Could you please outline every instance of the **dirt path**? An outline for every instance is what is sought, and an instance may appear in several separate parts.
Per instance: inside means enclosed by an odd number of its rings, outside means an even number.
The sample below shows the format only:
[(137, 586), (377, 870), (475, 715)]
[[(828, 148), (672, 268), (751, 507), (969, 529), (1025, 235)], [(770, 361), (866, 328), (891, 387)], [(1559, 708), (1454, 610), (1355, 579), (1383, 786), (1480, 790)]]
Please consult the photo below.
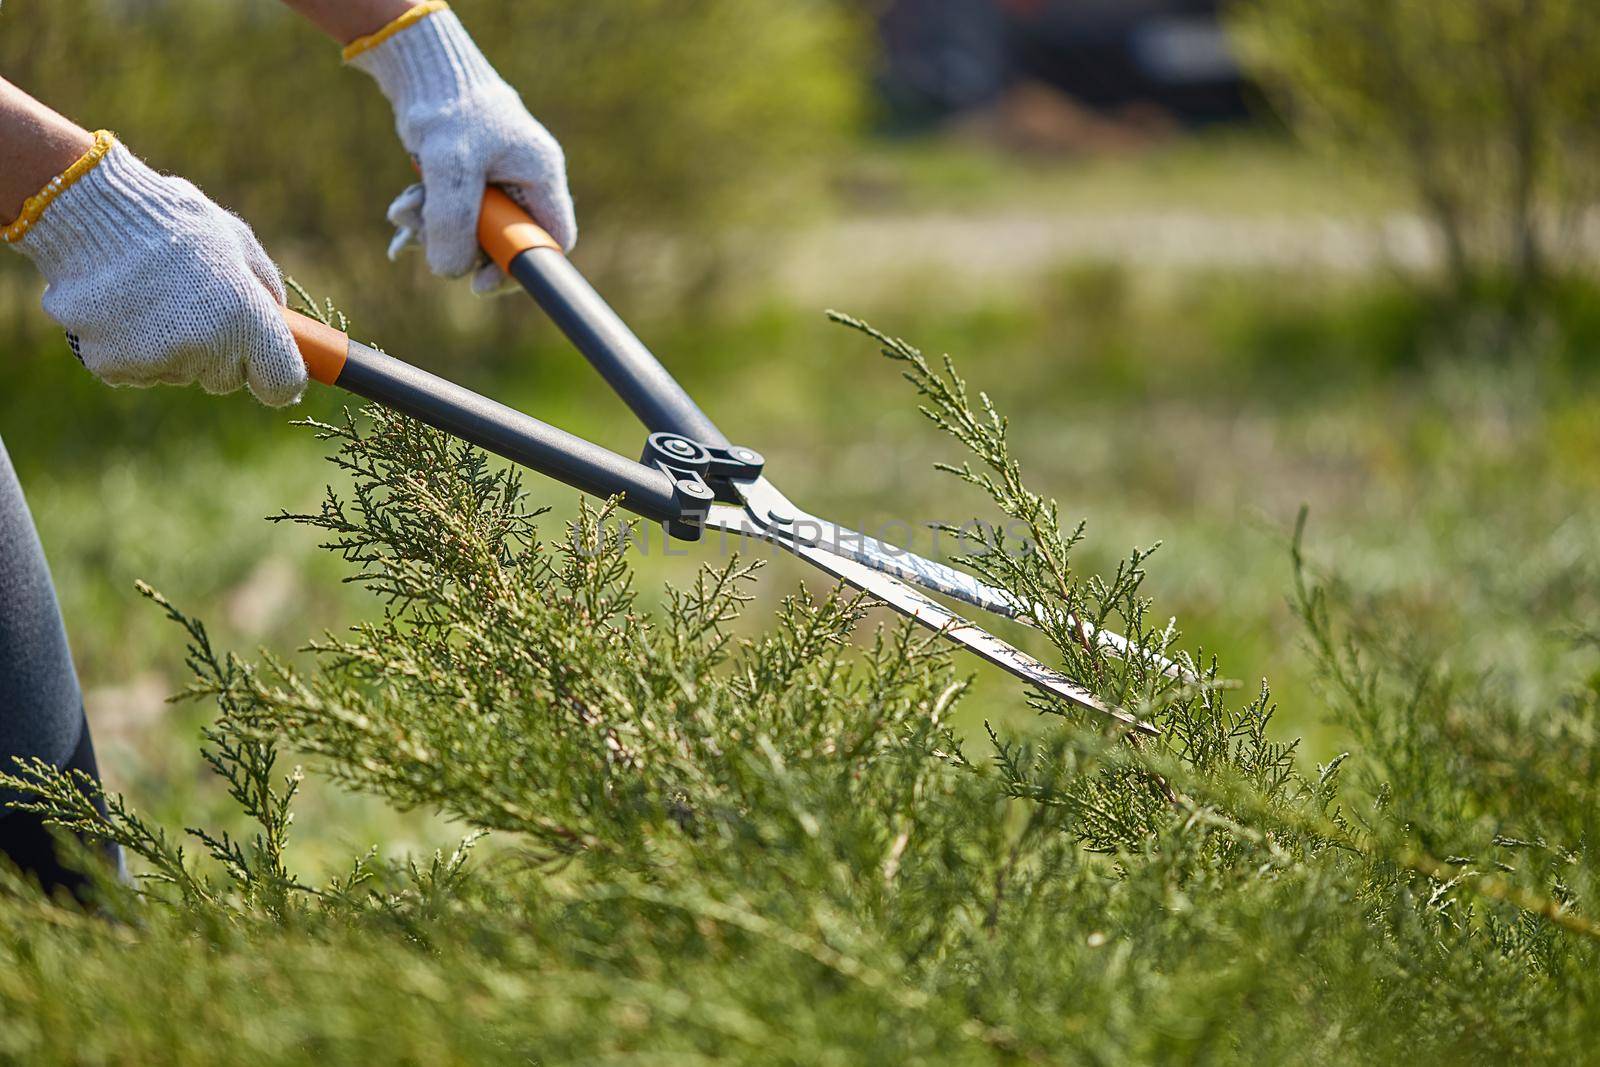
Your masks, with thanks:
[[(809, 304), (905, 290), (907, 285), (955, 277), (978, 287), (1011, 285), (1044, 274), (1072, 261), (1105, 261), (1140, 269), (1260, 268), (1353, 274), (1385, 269), (1428, 270), (1438, 267), (1440, 258), (1427, 225), (1416, 215), (1396, 214), (1378, 220), (1299, 215), (1238, 216), (1182, 210), (1139, 213), (1047, 213), (1021, 211), (976, 217), (945, 213), (846, 218), (797, 236), (776, 272), (783, 289)], [(1600, 228), (1593, 219), (1573, 242), (1587, 259), (1600, 259)]]

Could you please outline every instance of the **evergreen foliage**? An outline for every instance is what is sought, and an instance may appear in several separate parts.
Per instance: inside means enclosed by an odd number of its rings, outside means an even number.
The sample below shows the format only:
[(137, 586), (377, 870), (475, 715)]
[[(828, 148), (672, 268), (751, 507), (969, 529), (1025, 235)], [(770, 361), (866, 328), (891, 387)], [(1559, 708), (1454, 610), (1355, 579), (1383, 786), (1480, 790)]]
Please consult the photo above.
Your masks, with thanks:
[[(872, 620), (871, 604), (849, 594), (795, 592), (772, 620), (738, 628), (756, 567), (721, 560), (652, 611), (637, 599), (624, 546), (599, 534), (612, 508), (585, 509), (560, 537), (545, 530), (516, 473), (437, 433), (381, 411), (319, 426), (348, 485), (297, 521), (320, 531), (385, 610), (373, 621), (316, 641), (315, 669), (218, 653), (203, 626), (146, 589), (187, 638), (194, 696), (216, 702), (205, 758), (259, 829), (247, 838), (193, 828), (198, 857), (114, 796), (104, 821), (60, 773), (32, 764), (3, 777), (61, 826), (113, 838), (138, 857), (139, 889), (102, 884), (103, 916), (47, 904), (12, 878), (0, 903), (0, 1059), (33, 1063), (745, 1061), (794, 1062), (1496, 1061), (1588, 1056), (1600, 931), (1593, 917), (1600, 674), (1574, 681), (1558, 703), (1521, 708), (1495, 679), (1448, 672), (1402, 648), (1397, 621), (1371, 616), (1307, 561), (1297, 535), (1295, 601), (1327, 683), (1327, 706), (1357, 742), (1357, 753), (1312, 771), (1268, 731), (1274, 707), (1267, 687), (1237, 695), (1214, 659), (1189, 651), (1141, 591), (1149, 552), (1135, 552), (1107, 578), (1074, 567), (1085, 531), (1025, 484), (1002, 417), (955, 374), (902, 342), (871, 333), (919, 392), (926, 413), (968, 456), (949, 468), (1029, 531), (1025, 552), (990, 525), (962, 562), (1041, 609), (1042, 641), (1099, 695), (1161, 726), (1159, 738), (1140, 738), (1040, 697), (1037, 729), (961, 737), (949, 725), (969, 687), (938, 637)], [(291, 808), (301, 772), (280, 766), (290, 748), (347, 786), (490, 830), (493, 846), (411, 862), (361, 855), (327, 884), (305, 883), (292, 865)], [(1084, 625), (1119, 628), (1146, 653), (1184, 656), (1192, 681), (1163, 676), (1148, 657), (1104, 658)]]

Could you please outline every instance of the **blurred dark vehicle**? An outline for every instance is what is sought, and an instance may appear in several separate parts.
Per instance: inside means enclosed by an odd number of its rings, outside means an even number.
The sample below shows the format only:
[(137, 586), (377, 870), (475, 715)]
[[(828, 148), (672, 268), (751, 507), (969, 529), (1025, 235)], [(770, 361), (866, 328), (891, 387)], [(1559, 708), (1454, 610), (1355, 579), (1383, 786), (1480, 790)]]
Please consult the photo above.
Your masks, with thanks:
[(880, 20), (885, 49), (884, 90), (901, 117), (938, 117), (991, 103), (1017, 83), (1033, 81), (1053, 85), (1087, 106), (1112, 111), (1132, 106), (1154, 105), (1184, 122), (1199, 123), (1241, 117), (1247, 113), (1246, 81), (1229, 47), (1219, 14), (1220, 0), (891, 0)]

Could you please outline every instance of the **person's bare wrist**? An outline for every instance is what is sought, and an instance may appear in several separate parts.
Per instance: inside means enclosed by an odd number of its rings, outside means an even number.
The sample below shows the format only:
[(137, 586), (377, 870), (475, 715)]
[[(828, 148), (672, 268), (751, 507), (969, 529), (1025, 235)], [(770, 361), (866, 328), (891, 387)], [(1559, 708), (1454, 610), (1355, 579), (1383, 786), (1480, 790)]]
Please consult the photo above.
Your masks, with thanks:
[(347, 45), (360, 38), (379, 31), (409, 10), (419, 0), (283, 0), (286, 4), (303, 15), (340, 44)]
[(28, 198), (35, 196), (53, 179), (68, 169), (94, 145), (94, 135), (5, 83), (0, 82), (0, 227), (19, 216)]

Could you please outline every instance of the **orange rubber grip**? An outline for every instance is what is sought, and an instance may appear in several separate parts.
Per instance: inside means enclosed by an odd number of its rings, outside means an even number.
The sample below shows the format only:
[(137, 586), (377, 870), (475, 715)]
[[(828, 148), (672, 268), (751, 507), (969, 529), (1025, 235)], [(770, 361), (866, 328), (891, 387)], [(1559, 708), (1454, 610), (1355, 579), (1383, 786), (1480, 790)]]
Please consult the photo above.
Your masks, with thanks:
[(349, 350), (350, 340), (346, 334), (317, 320), (285, 308), (283, 314), (311, 378), (326, 385), (336, 385), (343, 370)]
[(485, 192), (481, 207), (478, 228), (479, 245), (501, 269), (509, 272), (509, 263), (521, 253), (537, 248), (549, 248), (562, 253), (562, 246), (504, 192), (491, 186)]

